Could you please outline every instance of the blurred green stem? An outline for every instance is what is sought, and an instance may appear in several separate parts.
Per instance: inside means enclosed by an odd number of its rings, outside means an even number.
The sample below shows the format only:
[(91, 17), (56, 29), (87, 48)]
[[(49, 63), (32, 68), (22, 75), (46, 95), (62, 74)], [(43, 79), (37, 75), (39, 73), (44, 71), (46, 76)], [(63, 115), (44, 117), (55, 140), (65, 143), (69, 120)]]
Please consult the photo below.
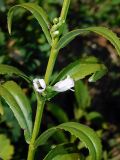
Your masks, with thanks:
[[(35, 152), (34, 143), (38, 135), (41, 123), (42, 117), (45, 101), (43, 99), (42, 100), (38, 94), (37, 95), (37, 108), (35, 120), (32, 136), (31, 141), (29, 147), (27, 160), (34, 160)], [(52, 40), (52, 45), (49, 59), (45, 75), (45, 79), (46, 85), (49, 85), (51, 75), (52, 75), (53, 70), (57, 56), (59, 51), (55, 48), (57, 48), (58, 41), (59, 39), (57, 36), (56, 38)], [(70, 0), (64, 0), (62, 9), (60, 17), (63, 20), (65, 20), (67, 15), (69, 6), (70, 4)]]
[(58, 42), (58, 38), (56, 38), (53, 42), (51, 50), (49, 59), (46, 71), (45, 78), (46, 85), (48, 85), (50, 80), (50, 78), (52, 74), (56, 59), (58, 54), (58, 50), (56, 48)]
[(64, 0), (62, 9), (61, 14), (60, 16), (62, 20), (66, 20), (67, 14), (68, 14), (68, 10), (70, 5), (70, 1), (72, 0)]
[(27, 160), (34, 160), (35, 151), (34, 144), (34, 143), (39, 132), (41, 122), (42, 118), (42, 115), (44, 107), (45, 101), (43, 99), (42, 100), (38, 94), (36, 94), (37, 96), (37, 108), (35, 120), (33, 131), (32, 137), (31, 140), (29, 147), (28, 157)]
[[(59, 51), (57, 50), (57, 46), (59, 38), (57, 36), (57, 38), (53, 40), (52, 45), (51, 51), (47, 67), (45, 77), (45, 81), (48, 86), (50, 79), (50, 78), (52, 74), (56, 59)], [(61, 14), (60, 16), (61, 20), (66, 20), (67, 15), (70, 3), (70, 0), (64, 0), (62, 9)]]

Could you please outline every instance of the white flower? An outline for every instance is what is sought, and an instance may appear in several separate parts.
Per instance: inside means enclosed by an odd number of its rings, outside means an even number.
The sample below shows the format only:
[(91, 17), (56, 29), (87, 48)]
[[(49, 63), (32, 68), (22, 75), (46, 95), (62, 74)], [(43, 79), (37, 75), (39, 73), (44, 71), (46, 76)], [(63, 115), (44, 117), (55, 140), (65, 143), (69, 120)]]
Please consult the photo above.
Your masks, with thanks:
[[(71, 87), (74, 87), (74, 81), (68, 74), (67, 78), (56, 83), (52, 88), (54, 91), (59, 92), (64, 92), (68, 90), (70, 90), (75, 91), (71, 89), (73, 88)], [(36, 91), (40, 93), (44, 92), (46, 88), (46, 84), (44, 80), (45, 79), (37, 79), (37, 78), (33, 80), (33, 85)]]
[(46, 88), (46, 84), (44, 80), (45, 79), (37, 79), (37, 78), (33, 80), (33, 84), (36, 91), (40, 93), (42, 93)]
[(63, 92), (69, 90), (70, 90), (74, 91), (70, 88), (74, 87), (74, 81), (68, 74), (67, 78), (58, 82), (53, 86), (53, 90), (57, 92)]

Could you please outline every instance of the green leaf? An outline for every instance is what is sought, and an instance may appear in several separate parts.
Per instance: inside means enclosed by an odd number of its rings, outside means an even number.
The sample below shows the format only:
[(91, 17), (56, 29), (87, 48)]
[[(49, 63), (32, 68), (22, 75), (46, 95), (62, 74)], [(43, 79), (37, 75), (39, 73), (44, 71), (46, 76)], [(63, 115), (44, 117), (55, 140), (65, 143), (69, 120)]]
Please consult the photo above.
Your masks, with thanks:
[[(84, 58), (76, 61), (70, 64), (61, 71), (58, 75), (52, 82), (52, 84), (59, 81), (60, 80), (66, 78), (67, 75), (70, 75), (75, 81), (79, 81), (77, 80), (82, 79), (89, 75), (93, 74), (94, 72), (95, 74), (94, 76), (99, 73), (99, 75), (100, 75), (101, 71), (103, 73), (103, 72), (106, 73), (107, 71), (107, 67), (106, 69), (105, 65), (100, 63), (97, 58), (93, 57), (86, 57), (88, 58)], [(90, 80), (91, 83), (93, 79), (94, 81), (97, 80), (103, 76), (103, 75), (102, 73), (101, 76), (96, 76), (94, 79), (94, 77), (90, 78), (91, 82)]]
[[(53, 160), (82, 160), (79, 154), (77, 153), (73, 153), (69, 154), (59, 155), (52, 159)], [(49, 158), (49, 160), (50, 160), (50, 159)]]
[(87, 120), (92, 121), (92, 120), (96, 122), (98, 118), (99, 119), (102, 120), (103, 119), (102, 115), (98, 112), (91, 112), (87, 114), (86, 117)]
[(69, 123), (64, 123), (60, 125), (59, 125), (56, 127), (51, 128), (47, 130), (39, 136), (37, 140), (35, 142), (34, 147), (37, 147), (46, 143), (46, 142), (56, 131), (57, 130), (62, 130), (60, 129), (67, 131), (68, 133), (69, 131), (71, 135), (73, 135), (79, 139), (84, 142), (85, 146), (89, 149), (90, 154), (92, 158), (92, 160), (101, 160), (102, 150), (101, 144), (100, 140), (95, 132), (90, 128), (84, 125), (78, 123), (72, 122), (67, 122)]
[(88, 81), (91, 82), (95, 82), (105, 75), (107, 72), (107, 68), (99, 71), (96, 71), (89, 79)]
[(10, 140), (5, 136), (6, 135), (0, 134), (0, 160), (2, 158), (4, 160), (8, 160), (12, 159), (12, 157), (14, 153), (14, 147), (10, 144)]
[(76, 82), (75, 83), (75, 95), (78, 105), (79, 108), (84, 109), (90, 106), (91, 101), (91, 97), (90, 97), (88, 89), (86, 85), (80, 80)]
[(29, 131), (32, 135), (32, 112), (31, 107), (29, 101), (26, 96), (22, 89), (21, 89), (19, 85), (13, 81), (9, 81), (5, 83), (4, 84), (3, 86), (9, 91), (16, 101), (20, 108), (23, 113), (24, 116), (27, 124), (28, 126)]
[(120, 41), (118, 37), (117, 37), (115, 33), (114, 33), (110, 30), (108, 28), (102, 27), (88, 27), (90, 28), (81, 29), (77, 29), (70, 32), (69, 32), (63, 36), (61, 38), (58, 43), (58, 47), (57, 45), (58, 50), (64, 47), (77, 36), (83, 34), (88, 34), (90, 32), (94, 32), (104, 37), (111, 42), (116, 49), (118, 53), (119, 56), (120, 54)]
[(13, 75), (14, 74), (19, 76), (26, 80), (28, 82), (30, 82), (29, 76), (28, 78), (23, 72), (16, 68), (15, 67), (3, 64), (0, 64), (0, 74), (5, 75), (5, 74), (9, 75)]
[(4, 31), (3, 33), (0, 29), (0, 45), (4, 45), (5, 43), (5, 36)]
[(15, 82), (9, 81), (4, 84), (5, 85), (0, 85), (0, 95), (6, 102), (10, 107), (14, 114), (14, 115), (16, 118), (21, 128), (24, 129), (25, 138), (28, 143), (29, 143), (30, 139), (31, 139), (32, 129), (32, 124), (31, 111), (30, 107), (29, 102), (26, 97), (22, 90)]
[(5, 115), (1, 116), (1, 122), (5, 123), (8, 128), (10, 129), (11, 133), (11, 137), (14, 142), (17, 142), (21, 135), (21, 129), (19, 124), (18, 124), (17, 120), (14, 115), (12, 111), (9, 106), (5, 103), (6, 102), (2, 100), (2, 102), (4, 109), (4, 114)]
[(63, 160), (65, 157), (70, 160), (74, 160), (72, 159), (77, 157), (77, 160), (78, 160), (79, 156), (80, 158), (79, 154), (73, 152), (76, 152), (75, 149), (72, 144), (61, 144), (56, 146), (45, 156), (46, 157), (42, 160)]
[(5, 1), (4, 0), (0, 0), (0, 12), (3, 11), (1, 12), (5, 12), (6, 8)]
[(1, 101), (1, 97), (0, 100), (0, 115), (4, 116), (2, 115), (4, 115), (4, 111), (3, 106)]
[(55, 104), (51, 103), (47, 103), (47, 110), (51, 112), (52, 114), (58, 121), (60, 123), (68, 122), (69, 120), (67, 115), (63, 109), (59, 106)]
[(12, 20), (14, 11), (15, 10), (19, 7), (21, 7), (27, 10), (33, 14), (33, 15), (36, 19), (42, 28), (43, 31), (50, 45), (51, 43), (51, 38), (48, 28), (49, 30), (50, 24), (48, 20), (48, 17), (46, 13), (41, 7), (34, 3), (24, 3), (22, 4), (13, 6), (9, 11), (8, 14), (8, 28), (10, 35), (11, 33)]
[(0, 96), (3, 97), (3, 98), (10, 107), (18, 121), (21, 127), (21, 128), (25, 129), (26, 128), (25, 125), (25, 120), (23, 116), (23, 114), (20, 109), (17, 103), (13, 97), (8, 91), (6, 88), (1, 85), (0, 86)]

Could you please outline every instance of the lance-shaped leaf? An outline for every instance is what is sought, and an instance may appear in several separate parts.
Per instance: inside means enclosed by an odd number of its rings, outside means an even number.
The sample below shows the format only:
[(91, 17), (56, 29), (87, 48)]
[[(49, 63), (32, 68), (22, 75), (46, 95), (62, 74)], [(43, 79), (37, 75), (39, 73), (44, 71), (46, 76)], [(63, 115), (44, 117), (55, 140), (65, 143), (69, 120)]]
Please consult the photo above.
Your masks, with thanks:
[(76, 152), (75, 147), (71, 144), (61, 144), (59, 145), (58, 145), (54, 148), (47, 154), (43, 160), (53, 160), (51, 159), (58, 160), (68, 159), (71, 160), (77, 160), (82, 157), (77, 153)]
[[(72, 153), (70, 154), (59, 155), (57, 156), (52, 160), (84, 160), (86, 159), (82, 156), (81, 156), (77, 153)], [(49, 158), (49, 160), (50, 160), (50, 159)]]
[(59, 80), (63, 79), (68, 75), (76, 81), (80, 79), (82, 79), (89, 75), (93, 74), (94, 72), (94, 75), (92, 75), (92, 79), (90, 76), (90, 81), (93, 82), (99, 79), (107, 72), (107, 67), (106, 69), (105, 65), (100, 63), (97, 58), (93, 57), (86, 57), (88, 58), (81, 59), (74, 62), (70, 64), (61, 71), (58, 75), (52, 82), (52, 84), (59, 81)]
[(4, 115), (4, 111), (3, 106), (1, 100), (1, 96), (0, 98), (0, 116), (3, 115)]
[(26, 96), (22, 89), (21, 89), (19, 85), (13, 81), (9, 81), (3, 84), (5, 85), (3, 85), (11, 94), (15, 99), (19, 106), (20, 106), (21, 110), (22, 111), (28, 125), (28, 127), (31, 134), (32, 132), (32, 112), (31, 107), (29, 101)]
[(58, 43), (58, 47), (57, 45), (58, 50), (64, 47), (77, 36), (80, 35), (88, 34), (90, 32), (94, 32), (104, 37), (111, 42), (116, 49), (119, 55), (120, 55), (120, 41), (119, 39), (114, 32), (113, 32), (107, 28), (103, 27), (88, 27), (90, 28), (81, 29), (77, 29), (67, 33), (63, 36), (61, 38)]
[(91, 82), (95, 82), (106, 74), (107, 70), (107, 68), (105, 69), (103, 69), (99, 71), (97, 71), (90, 77), (88, 81)]
[(0, 64), (0, 74), (3, 75), (7, 74), (8, 75), (13, 75), (14, 74), (21, 77), (27, 81), (28, 82), (30, 82), (30, 80), (28, 76), (27, 76), (21, 71), (15, 67), (3, 64)]
[(22, 90), (16, 83), (12, 81), (7, 81), (9, 82), (4, 83), (6, 84), (0, 85), (0, 95), (6, 102), (10, 107), (14, 114), (14, 115), (18, 121), (18, 122), (20, 125), (22, 129), (24, 129), (25, 138), (28, 143), (29, 143), (31, 137), (32, 131), (32, 125), (31, 110), (29, 102), (26, 97)]
[(89, 150), (91, 157), (92, 160), (101, 160), (102, 150), (101, 144), (100, 140), (95, 132), (90, 128), (84, 125), (74, 122), (69, 122), (56, 126), (58, 127), (54, 127), (47, 130), (39, 136), (37, 140), (35, 142), (34, 147), (37, 147), (41, 145), (44, 145), (49, 138), (57, 131), (55, 130), (63, 130), (68, 132), (72, 135), (73, 135), (82, 141)]
[[(91, 99), (87, 86), (80, 80), (81, 81), (77, 81), (75, 84), (75, 95), (78, 106), (78, 108), (83, 109), (85, 109), (90, 106), (91, 100)], [(78, 114), (78, 113), (79, 112), (75, 113)]]
[(9, 11), (8, 14), (8, 28), (10, 35), (11, 33), (12, 20), (14, 11), (19, 7), (21, 7), (31, 12), (38, 22), (42, 28), (43, 31), (50, 45), (51, 43), (51, 37), (49, 31), (50, 24), (46, 13), (41, 7), (34, 3), (24, 3), (22, 4), (13, 6)]

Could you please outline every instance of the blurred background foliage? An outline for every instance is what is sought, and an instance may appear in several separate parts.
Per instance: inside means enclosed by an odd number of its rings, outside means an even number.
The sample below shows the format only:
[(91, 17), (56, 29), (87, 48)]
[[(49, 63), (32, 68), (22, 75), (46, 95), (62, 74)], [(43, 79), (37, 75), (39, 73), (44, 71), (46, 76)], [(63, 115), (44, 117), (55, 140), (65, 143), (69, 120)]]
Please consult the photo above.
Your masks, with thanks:
[[(45, 109), (41, 131), (43, 131), (48, 128), (57, 124), (69, 121), (77, 121), (85, 124), (95, 129), (102, 140), (104, 153), (103, 154), (103, 160), (120, 160), (120, 117), (119, 119), (120, 108), (120, 60), (116, 53), (114, 48), (104, 38), (96, 36), (95, 34), (91, 34), (84, 37), (78, 37), (69, 44), (66, 48), (61, 50), (58, 57), (53, 76), (59, 72), (62, 68), (71, 62), (81, 57), (91, 55), (95, 56), (105, 63), (109, 70), (106, 76), (97, 82), (95, 83), (88, 83), (87, 78), (82, 81), (77, 82), (75, 86), (75, 92), (67, 92), (60, 95), (53, 99), (52, 102), (48, 102)], [(62, 4), (62, 0), (9, 0), (0, 0), (0, 63), (9, 64), (17, 67), (23, 71), (28, 75), (32, 77), (40, 77), (44, 75), (49, 55), (50, 46), (47, 42), (39, 25), (29, 13), (22, 9), (18, 9), (16, 13), (15, 13), (12, 30), (12, 35), (10, 36), (7, 29), (7, 13), (10, 7), (16, 4), (27, 2), (36, 2), (46, 10), (51, 21), (55, 17), (59, 16)], [(120, 15), (119, 11), (120, 5), (120, 0), (72, 0), (67, 19), (67, 23), (65, 27), (65, 32), (77, 28), (82, 28), (90, 26), (105, 26), (112, 29), (119, 37), (120, 31)], [(23, 134), (18, 124), (8, 106), (0, 98), (0, 146), (4, 144), (1, 139), (5, 139), (4, 143), (11, 148), (7, 159), (11, 159), (18, 160), (18, 159), (25, 160), (27, 152), (27, 145), (24, 143)], [(28, 96), (31, 102), (33, 111), (35, 114), (35, 109), (36, 101), (31, 89), (24, 81), (16, 77), (12, 78), (21, 85), (24, 91)], [(51, 143), (58, 143), (60, 141), (72, 142), (77, 140), (73, 137), (65, 136), (64, 134), (58, 133), (51, 141)], [(83, 149), (83, 144), (76, 142), (78, 144), (78, 148), (84, 154), (88, 154)], [(51, 148), (47, 145), (42, 151), (43, 155)], [(1, 75), (0, 80), (1, 82), (8, 78), (7, 75), (4, 79)], [(2, 153), (0, 148), (0, 150), (0, 156)]]

